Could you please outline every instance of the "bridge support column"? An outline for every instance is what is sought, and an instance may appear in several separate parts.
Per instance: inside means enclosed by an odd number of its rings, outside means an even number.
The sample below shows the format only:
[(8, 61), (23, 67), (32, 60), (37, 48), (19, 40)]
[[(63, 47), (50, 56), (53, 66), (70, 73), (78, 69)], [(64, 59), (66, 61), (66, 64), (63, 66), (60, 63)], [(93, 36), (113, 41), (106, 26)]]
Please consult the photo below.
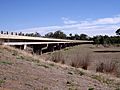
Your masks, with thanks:
[(25, 51), (27, 49), (27, 45), (25, 43), (24, 48)]
[(22, 45), (19, 46), (21, 51), (22, 50), (24, 49), (24, 46)]
[(38, 46), (40, 45), (34, 45), (33, 48), (33, 52), (38, 55), (41, 55), (42, 53), (42, 51), (40, 47)]
[(47, 50), (48, 48), (48, 52), (53, 52), (54, 50), (54, 46), (56, 45), (50, 44), (49, 43)]
[(40, 47), (36, 52), (37, 55), (41, 55), (42, 53), (42, 49)]
[(62, 45), (62, 49), (64, 49), (66, 46), (64, 42)]
[(58, 49), (56, 50), (60, 50), (61, 48), (61, 44), (57, 44), (56, 48)]
[(37, 54), (37, 55), (41, 55), (43, 53), (43, 49), (46, 48), (47, 48), (47, 44), (42, 44), (44, 45), (33, 45), (33, 52)]
[(73, 43), (70, 43), (70, 47), (73, 47), (74, 46)]
[(66, 47), (70, 47), (70, 43), (66, 43)]

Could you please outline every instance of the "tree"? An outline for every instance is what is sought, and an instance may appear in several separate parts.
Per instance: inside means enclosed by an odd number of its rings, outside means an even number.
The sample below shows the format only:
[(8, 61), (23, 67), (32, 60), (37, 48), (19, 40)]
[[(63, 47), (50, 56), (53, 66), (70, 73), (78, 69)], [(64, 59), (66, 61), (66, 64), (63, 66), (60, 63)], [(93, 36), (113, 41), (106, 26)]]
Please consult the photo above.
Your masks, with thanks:
[(53, 38), (53, 34), (54, 36), (53, 32), (50, 32), (44, 35), (46, 36), (44, 37), (49, 38)]
[(17, 32), (14, 34), (17, 35)]
[(66, 38), (73, 40), (74, 37), (73, 36), (71, 32), (69, 35), (70, 36)]
[(9, 34), (7, 30), (6, 34), (8, 35)]
[(65, 33), (60, 30), (59, 30), (55, 32), (54, 33), (53, 37), (56, 38), (62, 39), (66, 39), (66, 34), (63, 34)]
[(111, 40), (109, 36), (106, 35), (101, 37), (103, 38), (102, 42), (103, 46), (105, 47), (110, 45), (111, 44)]
[(87, 40), (88, 38), (89, 37), (85, 34), (80, 34), (80, 39), (83, 40)]
[(79, 40), (80, 38), (78, 34), (75, 34), (74, 38), (75, 40)]
[(13, 32), (11, 32), (11, 35), (13, 35)]
[(35, 32), (34, 36), (37, 37), (41, 37), (41, 35), (37, 32)]
[(117, 28), (116, 35), (120, 35), (120, 27), (118, 30)]
[(98, 44), (99, 45), (101, 40), (101, 36), (94, 36), (93, 39), (94, 42), (97, 46), (98, 48)]
[(112, 44), (119, 43), (118, 40), (119, 40), (119, 36), (118, 35), (116, 39), (116, 36), (112, 37), (110, 37), (106, 35), (105, 36), (99, 35), (100, 36), (95, 36), (92, 38), (94, 42), (97, 46), (101, 44), (102, 45), (105, 47), (107, 47), (111, 45)]
[(3, 31), (1, 31), (1, 34), (3, 34)]
[(70, 33), (69, 36), (72, 37), (72, 33)]
[(22, 34), (22, 32), (21, 32), (17, 35), (21, 36)]

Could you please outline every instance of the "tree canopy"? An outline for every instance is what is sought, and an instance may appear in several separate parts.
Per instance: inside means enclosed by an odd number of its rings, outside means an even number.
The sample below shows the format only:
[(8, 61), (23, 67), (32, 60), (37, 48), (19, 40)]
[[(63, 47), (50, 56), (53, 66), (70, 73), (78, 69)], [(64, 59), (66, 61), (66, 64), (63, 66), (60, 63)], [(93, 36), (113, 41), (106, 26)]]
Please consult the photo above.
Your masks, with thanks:
[(45, 33), (45, 37), (50, 38), (55, 38), (62, 39), (66, 39), (67, 35), (63, 32), (60, 30), (59, 30), (55, 32), (54, 33), (50, 32), (46, 34)]
[(115, 45), (120, 45), (120, 28), (118, 29), (117, 29), (115, 33), (117, 33), (115, 34), (119, 36), (110, 36), (104, 35), (106, 36), (99, 35), (91, 37), (87, 36), (89, 35), (83, 34), (75, 34), (71, 33), (67, 36), (65, 33), (60, 30), (58, 30), (54, 32), (50, 32), (46, 34), (43, 36), (39, 35), (41, 34), (37, 32), (33, 33), (26, 33), (26, 34), (22, 32), (17, 33), (16, 31), (16, 33), (12, 32), (10, 34), (7, 30), (6, 32), (2, 31), (1, 30), (1, 34), (9, 34), (14, 35), (15, 34), (16, 35), (25, 36), (40, 37), (53, 38), (62, 39), (77, 40), (90, 40), (94, 41), (94, 44), (99, 45), (100, 45), (100, 44), (104, 46)]
[(116, 35), (120, 35), (120, 27), (118, 30), (117, 28)]
[(83, 40), (87, 40), (88, 38), (89, 37), (85, 34), (80, 34), (80, 39)]
[(45, 34), (45, 37), (49, 38), (53, 38), (54, 34), (53, 32), (48, 32), (50, 33)]

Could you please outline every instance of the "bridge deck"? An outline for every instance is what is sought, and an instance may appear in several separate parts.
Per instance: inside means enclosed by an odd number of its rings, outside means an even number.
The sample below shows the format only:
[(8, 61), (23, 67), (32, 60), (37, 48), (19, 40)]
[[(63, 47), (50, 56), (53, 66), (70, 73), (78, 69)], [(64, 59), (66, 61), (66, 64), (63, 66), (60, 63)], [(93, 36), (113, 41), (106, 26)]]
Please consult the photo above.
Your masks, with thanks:
[(8, 35), (0, 34), (0, 39), (7, 40), (32, 40), (34, 43), (37, 39), (37, 41), (47, 41), (51, 42), (49, 41), (62, 42), (76, 42), (80, 43), (78, 42), (82, 43), (80, 42), (85, 42), (89, 43), (90, 41), (90, 43), (94, 41), (92, 41), (78, 40), (73, 40), (59, 39), (48, 38), (36, 37), (24, 36), (12, 35)]
[(4, 45), (28, 45), (41, 44), (52, 44), (65, 43), (71, 43), (69, 42), (5, 42)]

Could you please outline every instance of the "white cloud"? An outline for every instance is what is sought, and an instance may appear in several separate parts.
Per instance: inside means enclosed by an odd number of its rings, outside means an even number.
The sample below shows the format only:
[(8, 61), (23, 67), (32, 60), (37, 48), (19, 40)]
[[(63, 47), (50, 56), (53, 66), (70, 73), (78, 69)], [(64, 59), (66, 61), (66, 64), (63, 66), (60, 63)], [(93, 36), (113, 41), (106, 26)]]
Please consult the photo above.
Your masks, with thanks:
[(117, 17), (109, 18), (105, 18), (99, 19), (94, 22), (96, 24), (115, 24), (120, 23), (120, 16), (115, 16)]
[(114, 16), (116, 17), (105, 18), (101, 18), (94, 20), (77, 21), (69, 20), (69, 19), (64, 17), (62, 18), (64, 22), (64, 25), (60, 26), (51, 26), (43, 27), (31, 28), (22, 30), (18, 30), (16, 31), (29, 32), (38, 32), (43, 35), (47, 33), (52, 31), (53, 32), (57, 30), (61, 30), (65, 32), (67, 34), (71, 33), (75, 34), (76, 33), (80, 34), (81, 33), (85, 33), (91, 36), (96, 35), (102, 34), (103, 35), (107, 34), (108, 35), (115, 35), (115, 30), (117, 30), (120, 26), (120, 16)]
[(66, 24), (73, 24), (78, 23), (78, 22), (74, 20), (70, 20), (69, 18), (63, 17), (62, 18), (62, 19), (65, 25)]

